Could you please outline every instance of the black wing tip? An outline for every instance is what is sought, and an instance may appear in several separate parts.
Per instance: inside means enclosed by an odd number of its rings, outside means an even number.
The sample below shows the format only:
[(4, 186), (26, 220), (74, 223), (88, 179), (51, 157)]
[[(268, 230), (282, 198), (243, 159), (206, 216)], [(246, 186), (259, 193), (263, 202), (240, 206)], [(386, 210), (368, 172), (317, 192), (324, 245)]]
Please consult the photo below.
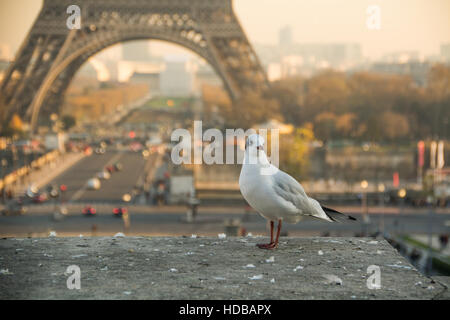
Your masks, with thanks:
[(334, 209), (329, 208), (324, 206), (321, 206), (324, 211), (330, 219), (336, 222), (338, 221), (329, 214), (330, 213), (335, 214), (339, 214), (344, 216), (347, 217), (348, 220), (357, 221), (357, 219), (352, 216), (344, 214), (343, 213), (338, 211)]
[(322, 209), (325, 211), (331, 212), (333, 213), (344, 214), (334, 209), (326, 207), (321, 205)]

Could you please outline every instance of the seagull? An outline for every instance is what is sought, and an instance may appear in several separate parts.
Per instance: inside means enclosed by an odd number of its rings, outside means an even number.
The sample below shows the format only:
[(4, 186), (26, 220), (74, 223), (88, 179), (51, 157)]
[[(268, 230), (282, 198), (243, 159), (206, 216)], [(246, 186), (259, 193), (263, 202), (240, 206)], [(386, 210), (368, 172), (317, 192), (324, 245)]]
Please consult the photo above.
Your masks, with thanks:
[[(245, 200), (261, 215), (265, 218), (270, 221), (270, 243), (256, 245), (262, 249), (274, 249), (278, 247), (279, 237), (283, 220), (288, 223), (296, 223), (307, 217), (311, 217), (321, 219), (330, 222), (339, 222), (345, 220), (356, 220), (355, 218), (341, 213), (333, 209), (321, 205), (318, 201), (307, 196), (301, 184), (288, 174), (282, 171), (270, 163), (264, 151), (264, 138), (257, 134), (252, 134), (246, 139), (244, 159), (241, 170), (239, 180), (240, 190)], [(278, 221), (277, 235), (275, 241), (273, 238), (274, 221)]]

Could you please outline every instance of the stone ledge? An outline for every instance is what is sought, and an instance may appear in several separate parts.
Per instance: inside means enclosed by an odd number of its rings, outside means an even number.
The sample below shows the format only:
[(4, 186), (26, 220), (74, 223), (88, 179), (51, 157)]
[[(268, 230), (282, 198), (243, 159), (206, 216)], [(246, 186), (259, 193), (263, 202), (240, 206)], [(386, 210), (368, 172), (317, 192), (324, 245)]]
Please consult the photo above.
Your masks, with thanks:
[[(448, 298), (448, 277), (436, 281), (422, 275), (390, 246), (386, 241), (363, 238), (282, 238), (279, 249), (270, 251), (255, 248), (256, 242), (265, 242), (267, 238), (250, 237), (244, 238), (138, 237), (51, 238), (9, 239), (0, 239), (0, 299), (421, 299)], [(81, 271), (81, 290), (68, 290), (66, 284), (69, 274), (64, 274), (69, 265), (78, 265)], [(372, 265), (380, 266), (381, 273), (381, 289), (367, 289), (367, 268)]]

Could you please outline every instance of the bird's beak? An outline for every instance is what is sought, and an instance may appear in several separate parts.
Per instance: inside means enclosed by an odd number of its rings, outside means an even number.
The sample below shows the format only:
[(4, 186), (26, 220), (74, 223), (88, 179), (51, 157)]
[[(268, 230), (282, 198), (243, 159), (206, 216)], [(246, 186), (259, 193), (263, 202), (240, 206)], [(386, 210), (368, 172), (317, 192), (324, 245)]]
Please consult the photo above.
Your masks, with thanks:
[(248, 142), (246, 139), (245, 145), (245, 149), (246, 151), (248, 146)]
[(264, 146), (257, 146), (257, 150), (264, 150)]

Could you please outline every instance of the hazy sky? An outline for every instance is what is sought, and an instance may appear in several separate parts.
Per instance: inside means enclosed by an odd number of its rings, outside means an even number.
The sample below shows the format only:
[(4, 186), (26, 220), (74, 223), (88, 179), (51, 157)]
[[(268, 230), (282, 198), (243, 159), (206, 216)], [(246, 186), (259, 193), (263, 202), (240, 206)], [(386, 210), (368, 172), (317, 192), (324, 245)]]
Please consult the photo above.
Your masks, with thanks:
[[(278, 40), (278, 30), (285, 25), (291, 25), (296, 42), (313, 42), (317, 43), (338, 42), (356, 42), (362, 45), (364, 55), (371, 58), (376, 58), (384, 53), (405, 50), (416, 50), (425, 55), (438, 54), (440, 45), (450, 42), (450, 0), (234, 0), (234, 8), (251, 42), (276, 44)], [(42, 0), (0, 0), (0, 45), (5, 43), (9, 44), (14, 53), (18, 48), (35, 19), (42, 4)], [(366, 10), (369, 5), (378, 5), (381, 9), (381, 30), (369, 30), (366, 25), (367, 15)]]

